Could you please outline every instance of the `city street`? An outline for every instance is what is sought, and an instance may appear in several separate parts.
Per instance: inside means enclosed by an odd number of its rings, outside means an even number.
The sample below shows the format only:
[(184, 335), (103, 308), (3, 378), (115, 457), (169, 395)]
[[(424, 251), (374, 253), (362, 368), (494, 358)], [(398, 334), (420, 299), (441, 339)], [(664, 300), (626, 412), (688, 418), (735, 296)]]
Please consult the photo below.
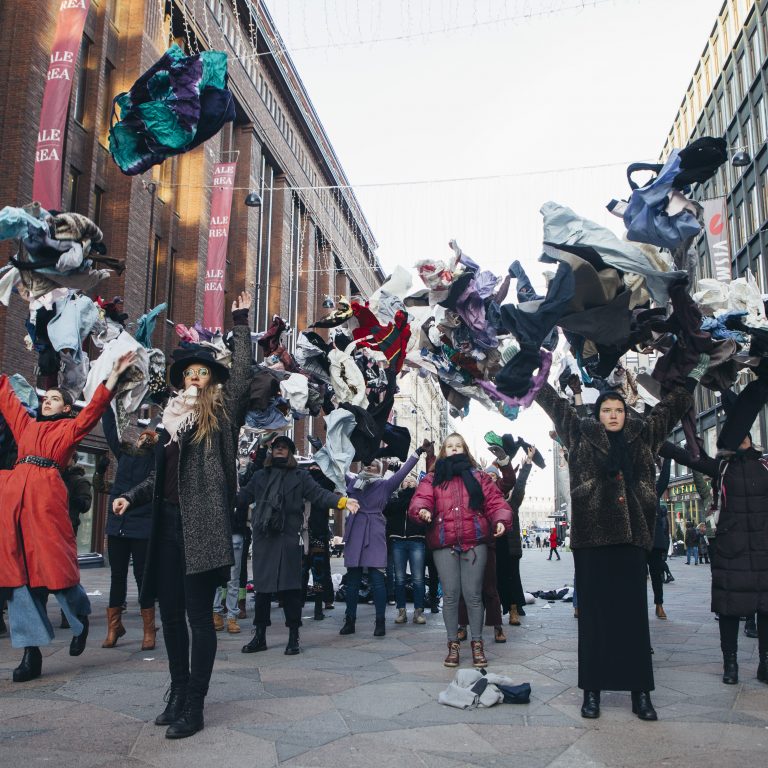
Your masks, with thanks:
[[(491, 709), (464, 711), (438, 705), (437, 697), (454, 675), (441, 664), (446, 648), (441, 615), (428, 615), (428, 626), (393, 625), (394, 608), (388, 608), (387, 637), (374, 640), (372, 606), (361, 606), (355, 636), (339, 637), (344, 605), (337, 605), (324, 622), (304, 621), (301, 656), (289, 659), (282, 654), (288, 633), (275, 606), (267, 653), (242, 655), (239, 647), (249, 639), (250, 619), (242, 621), (242, 635), (219, 634), (219, 650), (205, 712), (206, 730), (184, 741), (169, 741), (151, 721), (160, 710), (169, 678), (161, 639), (155, 652), (143, 653), (134, 585), (126, 618), (128, 633), (114, 649), (103, 650), (109, 570), (83, 570), (83, 581), (95, 608), (88, 648), (78, 660), (67, 656), (69, 636), (64, 630), (44, 652), (43, 677), (28, 684), (12, 684), (9, 677), (21, 654), (0, 638), (0, 764), (32, 766), (46, 763), (62, 768), (122, 768), (226, 765), (230, 768), (270, 766), (424, 766), (446, 768), (457, 766), (669, 766), (702, 768), (764, 764), (768, 739), (768, 687), (756, 681), (757, 641), (740, 635), (740, 685), (723, 686), (717, 625), (709, 611), (709, 568), (674, 559), (670, 562), (676, 581), (666, 588), (665, 605), (670, 618), (666, 623), (651, 617), (656, 685), (653, 700), (661, 721), (647, 724), (632, 716), (628, 693), (603, 694), (602, 718), (591, 722), (580, 717), (581, 692), (576, 686), (576, 625), (571, 604), (538, 602), (528, 607), (521, 627), (507, 627), (507, 644), (488, 643), (489, 670), (530, 682), (533, 692), (530, 705), (501, 704)], [(561, 562), (547, 561), (545, 552), (526, 550), (521, 565), (525, 590), (555, 589), (572, 581), (572, 556), (565, 552)], [(468, 666), (469, 649), (462, 647), (462, 666)]]

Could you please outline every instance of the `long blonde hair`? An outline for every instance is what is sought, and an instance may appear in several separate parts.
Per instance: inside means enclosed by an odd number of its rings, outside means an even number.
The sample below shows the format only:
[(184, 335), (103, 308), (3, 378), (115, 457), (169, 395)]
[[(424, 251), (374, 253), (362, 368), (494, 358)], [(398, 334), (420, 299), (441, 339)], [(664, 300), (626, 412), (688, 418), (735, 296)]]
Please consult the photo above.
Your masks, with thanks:
[(455, 432), (447, 435), (436, 458), (438, 460), (446, 458), (446, 444), (450, 438), (458, 438), (461, 442), (463, 446), (463, 452), (468, 458), (474, 469), (480, 466), (473, 456), (463, 436)]
[(212, 436), (219, 428), (221, 419), (228, 420), (228, 415), (225, 410), (222, 385), (212, 379), (207, 386), (199, 391), (195, 405), (196, 419), (197, 425), (192, 443), (199, 444), (205, 441), (206, 447), (210, 447)]

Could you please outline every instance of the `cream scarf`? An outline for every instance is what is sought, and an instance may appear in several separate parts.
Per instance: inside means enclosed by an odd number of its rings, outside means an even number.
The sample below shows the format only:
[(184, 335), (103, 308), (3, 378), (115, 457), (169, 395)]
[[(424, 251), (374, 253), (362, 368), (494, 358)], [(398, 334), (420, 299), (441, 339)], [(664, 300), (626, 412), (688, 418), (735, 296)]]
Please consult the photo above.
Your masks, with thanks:
[(186, 390), (180, 392), (170, 399), (163, 412), (161, 427), (165, 429), (170, 435), (169, 443), (174, 441), (178, 442), (178, 436), (195, 425), (197, 417), (196, 405), (199, 393), (197, 387), (191, 386)]

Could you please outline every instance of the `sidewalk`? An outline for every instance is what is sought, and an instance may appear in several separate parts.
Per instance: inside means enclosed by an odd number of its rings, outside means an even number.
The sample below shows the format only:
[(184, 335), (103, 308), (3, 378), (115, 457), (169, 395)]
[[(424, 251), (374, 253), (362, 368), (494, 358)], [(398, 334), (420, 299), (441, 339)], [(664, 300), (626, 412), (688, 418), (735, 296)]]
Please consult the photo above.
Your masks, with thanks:
[[(532, 684), (533, 693), (530, 705), (499, 705), (489, 710), (460, 711), (438, 705), (437, 696), (455, 674), (441, 665), (446, 649), (442, 615), (428, 615), (428, 625), (393, 625), (394, 608), (388, 609), (386, 638), (373, 638), (373, 606), (360, 606), (356, 635), (340, 638), (343, 603), (322, 622), (313, 622), (308, 604), (300, 657), (282, 655), (287, 636), (280, 611), (274, 608), (268, 652), (244, 656), (239, 649), (250, 637), (250, 618), (241, 622), (241, 635), (219, 634), (219, 650), (205, 713), (206, 730), (187, 740), (169, 742), (151, 721), (160, 710), (168, 679), (162, 636), (155, 652), (140, 652), (140, 620), (133, 584), (125, 623), (129, 633), (112, 649), (102, 649), (109, 576), (107, 569), (83, 571), (83, 584), (92, 595), (94, 611), (87, 651), (79, 658), (68, 657), (69, 633), (60, 630), (54, 643), (44, 650), (43, 677), (28, 684), (12, 684), (9, 676), (21, 657), (6, 637), (0, 639), (0, 766), (28, 766), (46, 763), (62, 768), (182, 768), (288, 766), (342, 766), (350, 768), (494, 766), (577, 768), (584, 766), (668, 766), (698, 768), (764, 765), (768, 751), (768, 686), (756, 681), (757, 641), (739, 636), (740, 685), (723, 686), (717, 625), (709, 611), (709, 566), (685, 566), (683, 557), (669, 561), (676, 581), (664, 590), (669, 622), (650, 617), (657, 691), (652, 696), (661, 721), (646, 724), (631, 714), (628, 693), (604, 693), (601, 719), (591, 722), (580, 718), (581, 692), (576, 687), (576, 627), (571, 604), (540, 602), (527, 608), (522, 627), (505, 627), (509, 642), (499, 646), (486, 634), (489, 669)], [(522, 573), (525, 590), (549, 589), (572, 583), (572, 555), (563, 551), (561, 562), (546, 560), (546, 551), (524, 550)], [(469, 648), (462, 646), (462, 666), (468, 665)]]

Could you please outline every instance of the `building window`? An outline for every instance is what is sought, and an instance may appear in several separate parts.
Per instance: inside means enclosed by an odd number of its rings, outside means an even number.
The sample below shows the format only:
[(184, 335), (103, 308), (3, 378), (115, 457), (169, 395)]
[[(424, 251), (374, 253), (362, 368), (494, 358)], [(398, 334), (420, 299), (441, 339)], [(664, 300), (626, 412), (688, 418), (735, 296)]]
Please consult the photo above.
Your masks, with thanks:
[(752, 123), (751, 119), (748, 115), (742, 127), (742, 141), (748, 152), (752, 153), (754, 150), (754, 139), (752, 129)]
[(704, 60), (704, 82), (706, 96), (710, 93), (712, 88), (711, 65), (711, 57), (708, 52)]
[(759, 182), (760, 192), (760, 211), (761, 219), (764, 220), (768, 217), (768, 168), (761, 173)]
[(104, 190), (97, 186), (94, 187), (94, 209), (93, 220), (96, 225), (100, 227), (102, 219), (104, 198)]
[(736, 101), (734, 97), (734, 78), (732, 76), (728, 78), (726, 90), (726, 102), (727, 112), (726, 121), (729, 123), (734, 111), (734, 105)]
[[(757, 121), (758, 129), (760, 136), (758, 144), (761, 144), (768, 139), (768, 107), (766, 107), (766, 99), (761, 97), (758, 101), (756, 105)], [(760, 147), (755, 147), (756, 152)]]
[(746, 84), (748, 82), (745, 76), (745, 64), (746, 58), (743, 54), (737, 62), (736, 71), (736, 87), (737, 85), (736, 93), (735, 106), (738, 106), (745, 93)]
[(68, 177), (67, 200), (67, 211), (77, 211), (77, 206), (79, 194), (79, 185), (81, 176), (81, 172), (74, 167), (70, 166)]
[(161, 277), (161, 238), (155, 234), (153, 251), (152, 272), (151, 307), (157, 306), (158, 298), (162, 289), (162, 285), (163, 281)]
[(107, 12), (109, 16), (113, 23), (116, 23), (118, 11), (119, 0), (107, 0), (106, 6)]
[(166, 312), (166, 317), (173, 318), (175, 281), (176, 261), (177, 252), (175, 248), (170, 248), (168, 262), (168, 290), (166, 299), (168, 306)]
[(756, 186), (754, 185), (747, 191), (747, 203), (749, 207), (748, 236), (749, 237), (759, 230), (760, 222), (760, 213)]
[(736, 208), (736, 236), (735, 245), (736, 249), (740, 249), (746, 242), (746, 218), (743, 203), (739, 203)]
[(107, 147), (112, 112), (114, 89), (114, 76), (115, 66), (107, 59), (104, 66), (104, 74), (103, 105), (101, 119), (100, 134), (101, 132), (100, 140), (103, 145)]
[(75, 120), (82, 125), (84, 122), (86, 102), (88, 78), (88, 73), (90, 62), (90, 52), (92, 45), (91, 41), (85, 36), (83, 36), (79, 54), (79, 64), (75, 82), (74, 105), (73, 115)]
[(762, 49), (759, 32), (758, 33), (757, 27), (749, 39), (749, 49), (750, 61), (752, 73), (752, 78), (756, 77), (760, 70), (762, 63)]

